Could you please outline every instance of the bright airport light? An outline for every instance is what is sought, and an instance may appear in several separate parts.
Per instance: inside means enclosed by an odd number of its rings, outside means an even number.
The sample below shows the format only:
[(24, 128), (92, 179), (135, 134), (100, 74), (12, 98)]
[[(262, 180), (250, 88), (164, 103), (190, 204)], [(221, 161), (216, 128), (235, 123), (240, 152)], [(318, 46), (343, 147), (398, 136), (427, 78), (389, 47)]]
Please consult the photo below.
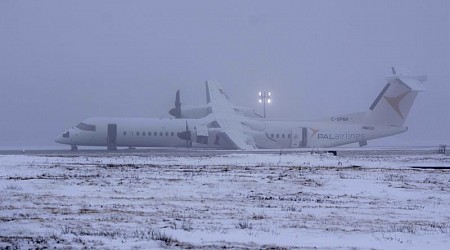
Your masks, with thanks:
[(258, 91), (258, 101), (263, 104), (264, 116), (263, 116), (265, 119), (266, 115), (266, 103), (270, 104), (271, 102), (271, 93), (269, 90), (268, 92), (264, 91), (265, 92), (260, 91), (259, 93)]

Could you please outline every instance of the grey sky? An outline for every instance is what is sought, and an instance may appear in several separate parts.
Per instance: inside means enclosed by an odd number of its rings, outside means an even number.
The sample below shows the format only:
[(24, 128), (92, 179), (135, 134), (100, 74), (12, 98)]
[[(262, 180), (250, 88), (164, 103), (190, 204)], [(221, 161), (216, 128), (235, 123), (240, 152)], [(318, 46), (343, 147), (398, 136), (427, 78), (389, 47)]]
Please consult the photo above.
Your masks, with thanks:
[(247, 106), (262, 111), (257, 102), (256, 92), (260, 90), (271, 90), (274, 94), (274, 101), (267, 111), (269, 117), (301, 119), (314, 119), (347, 112), (366, 111), (385, 84), (384, 76), (390, 73), (390, 66), (403, 66), (418, 74), (428, 74), (427, 91), (419, 95), (407, 121), (410, 130), (404, 134), (368, 143), (380, 145), (393, 145), (450, 143), (450, 81), (450, 1), (220, 1), (27, 1), (1, 0), (0, 8), (0, 147), (55, 146), (54, 137), (83, 119), (94, 116), (115, 116), (168, 117), (167, 111), (173, 106), (175, 91), (181, 88), (182, 104), (204, 104), (204, 80), (219, 80), (236, 105)]

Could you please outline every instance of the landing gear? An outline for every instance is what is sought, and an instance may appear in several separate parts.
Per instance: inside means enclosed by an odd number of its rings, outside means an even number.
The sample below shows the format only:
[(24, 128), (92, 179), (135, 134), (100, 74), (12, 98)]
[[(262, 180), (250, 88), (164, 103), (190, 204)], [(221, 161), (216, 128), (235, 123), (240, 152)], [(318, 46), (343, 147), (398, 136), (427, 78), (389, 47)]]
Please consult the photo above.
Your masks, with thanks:
[(71, 145), (71, 151), (77, 151), (78, 149), (77, 145)]

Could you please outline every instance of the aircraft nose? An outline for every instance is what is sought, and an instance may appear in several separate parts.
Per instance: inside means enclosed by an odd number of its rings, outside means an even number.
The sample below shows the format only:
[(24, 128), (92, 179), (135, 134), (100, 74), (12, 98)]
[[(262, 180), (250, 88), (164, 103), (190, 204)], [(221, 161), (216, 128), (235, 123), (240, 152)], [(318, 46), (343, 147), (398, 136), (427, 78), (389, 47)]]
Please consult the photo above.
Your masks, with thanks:
[(62, 135), (59, 135), (53, 140), (58, 143), (62, 143)]
[(70, 136), (70, 132), (68, 131), (66, 131), (66, 132), (57, 136), (54, 140), (55, 142), (59, 143), (64, 144), (68, 142)]

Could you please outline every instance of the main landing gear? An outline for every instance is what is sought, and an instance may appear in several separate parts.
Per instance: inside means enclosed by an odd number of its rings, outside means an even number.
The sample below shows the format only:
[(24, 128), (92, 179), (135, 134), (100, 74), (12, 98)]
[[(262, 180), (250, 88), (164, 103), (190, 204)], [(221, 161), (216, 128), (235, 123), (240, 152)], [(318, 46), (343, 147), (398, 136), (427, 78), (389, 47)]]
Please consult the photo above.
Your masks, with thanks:
[(77, 151), (78, 149), (77, 145), (71, 145), (71, 151)]

